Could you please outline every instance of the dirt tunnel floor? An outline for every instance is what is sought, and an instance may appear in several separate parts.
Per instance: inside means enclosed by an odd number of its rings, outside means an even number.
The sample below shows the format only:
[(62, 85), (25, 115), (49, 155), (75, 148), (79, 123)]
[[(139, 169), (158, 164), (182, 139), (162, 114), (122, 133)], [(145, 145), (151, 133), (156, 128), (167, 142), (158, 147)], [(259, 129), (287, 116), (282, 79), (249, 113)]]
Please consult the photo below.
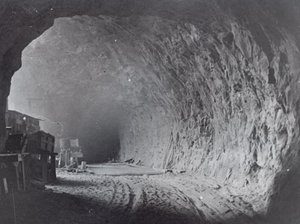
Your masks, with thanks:
[[(222, 188), (212, 181), (197, 179), (192, 175), (186, 174), (175, 175), (169, 174), (150, 176), (108, 176), (95, 174), (83, 173), (77, 174), (59, 170), (58, 173), (58, 183), (48, 186), (46, 191), (34, 191), (27, 193), (19, 193), (15, 195), (16, 207), (17, 223), (27, 224), (42, 224), (46, 223), (57, 224), (75, 224), (80, 223), (89, 224), (108, 223), (117, 224), (122, 223), (161, 224), (218, 223), (238, 224), (266, 223), (261, 221), (255, 221), (251, 217), (255, 215), (250, 204), (248, 204), (239, 197), (230, 195), (226, 188)], [(13, 223), (13, 215), (12, 198), (10, 194), (1, 200), (1, 213), (1, 223), (6, 224)], [(8, 201), (10, 206), (6, 206)]]

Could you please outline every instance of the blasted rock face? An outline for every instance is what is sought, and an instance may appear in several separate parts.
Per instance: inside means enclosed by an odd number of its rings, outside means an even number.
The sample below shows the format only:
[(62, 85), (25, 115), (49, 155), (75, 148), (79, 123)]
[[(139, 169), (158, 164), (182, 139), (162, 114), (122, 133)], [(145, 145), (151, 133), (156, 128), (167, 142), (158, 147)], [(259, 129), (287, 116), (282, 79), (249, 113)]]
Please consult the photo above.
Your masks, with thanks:
[[(245, 3), (241, 1), (183, 1), (179, 2), (161, 1), (127, 1), (125, 5), (117, 1), (94, 1), (87, 5), (85, 1), (2, 1), (3, 9), (1, 13), (3, 33), (0, 38), (1, 72), (1, 144), (5, 136), (3, 118), (5, 109), (5, 100), (9, 92), (10, 78), (21, 65), (21, 52), (28, 44), (52, 25), (55, 18), (65, 16), (69, 17), (84, 14), (89, 16), (72, 18), (66, 20), (70, 27), (75, 27), (83, 36), (72, 36), (72, 30), (59, 30), (63, 23), (58, 22), (48, 36), (42, 36), (46, 41), (37, 44), (46, 51), (64, 57), (61, 49), (69, 48), (72, 56), (86, 54), (86, 59), (76, 58), (75, 62), (81, 63), (85, 76), (75, 73), (76, 67), (58, 75), (58, 70), (65, 66), (71, 69), (72, 57), (55, 64), (48, 60), (40, 59), (43, 70), (47, 63), (54, 69), (48, 69), (54, 80), (68, 80), (69, 91), (63, 91), (59, 86), (51, 87), (43, 86), (51, 96), (59, 90), (62, 94), (79, 92), (86, 100), (94, 95), (93, 102), (87, 104), (87, 108), (92, 108), (90, 115), (85, 115), (85, 105), (80, 103), (73, 109), (84, 121), (91, 121), (98, 105), (107, 102), (99, 96), (105, 94), (105, 85), (110, 87), (105, 99), (117, 106), (115, 117), (121, 117), (113, 132), (117, 131), (120, 141), (120, 151), (117, 157), (123, 161), (131, 158), (148, 166), (189, 171), (194, 171), (199, 175), (209, 176), (218, 179), (221, 183), (230, 185), (234, 191), (253, 192), (262, 195), (264, 199), (258, 206), (265, 207), (273, 189), (275, 177), (283, 177), (285, 169), (292, 169), (297, 163), (299, 136), (299, 91), (298, 85), (299, 69), (298, 34), (294, 28), (296, 20), (285, 18), (281, 12), (292, 10), (289, 18), (297, 17), (297, 8), (287, 4), (285, 8), (267, 1), (260, 2), (252, 1)], [(70, 113), (69, 109), (63, 108), (56, 112), (44, 112), (56, 118), (63, 114)], [(28, 55), (38, 54), (44, 51), (33, 47), (24, 53), (24, 61)], [(80, 87), (87, 92), (80, 92), (76, 85), (79, 81), (83, 83)], [(51, 76), (42, 75), (38, 79), (44, 81)], [(79, 46), (86, 42), (86, 49)], [(119, 111), (124, 111), (124, 118), (120, 115)], [(70, 119), (67, 124), (73, 123), (75, 119)], [(29, 78), (35, 72), (30, 70)], [(113, 36), (113, 38), (95, 38)], [(51, 38), (58, 38), (52, 43)], [(90, 37), (91, 41), (83, 42)], [(59, 42), (61, 47), (55, 48)], [(47, 50), (47, 46), (55, 47)], [(51, 59), (51, 53), (46, 58)]]

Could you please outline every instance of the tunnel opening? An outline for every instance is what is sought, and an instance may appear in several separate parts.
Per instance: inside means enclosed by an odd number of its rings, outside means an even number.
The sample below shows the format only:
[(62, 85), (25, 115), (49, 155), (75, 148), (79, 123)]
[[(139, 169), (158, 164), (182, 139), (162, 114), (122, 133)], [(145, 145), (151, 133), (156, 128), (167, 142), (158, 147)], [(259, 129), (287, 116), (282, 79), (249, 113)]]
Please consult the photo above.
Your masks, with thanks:
[[(273, 144), (275, 134), (273, 122), (277, 115), (273, 113), (278, 104), (272, 100), (274, 82), (270, 83), (270, 67), (272, 67), (272, 79), (280, 82), (277, 68), (266, 53), (273, 51), (273, 55), (289, 54), (285, 49), (269, 49), (271, 44), (265, 40), (268, 33), (258, 35), (243, 30), (243, 25), (239, 25), (230, 20), (225, 20), (218, 24), (212, 23), (211, 29), (207, 29), (207, 24), (190, 23), (154, 16), (136, 16), (122, 17), (100, 16), (75, 16), (56, 19), (53, 26), (24, 50), (22, 69), (14, 77), (10, 102), (17, 106), (29, 107), (53, 121), (63, 122), (63, 132), (69, 136), (77, 136), (82, 139), (88, 160), (95, 162), (107, 161), (113, 157), (119, 161), (129, 161), (145, 166), (182, 172), (195, 172), (201, 176), (213, 177), (222, 183), (230, 183), (234, 188), (238, 187), (243, 192), (255, 191), (259, 185), (264, 195), (272, 184), (275, 173), (269, 169), (273, 162), (278, 166), (282, 165), (280, 159), (268, 160), (269, 146)], [(287, 129), (286, 135), (279, 139), (277, 147), (288, 148), (291, 137)], [(282, 114), (282, 120), (278, 121), (283, 128), (292, 121)], [(26, 102), (25, 98), (43, 100)], [(21, 80), (25, 75), (29, 76), (27, 81)], [(235, 150), (240, 153), (232, 154), (230, 150)], [(281, 101), (280, 107), (287, 102)], [(26, 87), (34, 83), (33, 88)], [(266, 129), (270, 131), (265, 137)], [(271, 153), (279, 153), (279, 149)], [(259, 63), (260, 67), (252, 66)], [(34, 103), (44, 105), (37, 105), (33, 108)], [(267, 112), (272, 116), (266, 117)], [(266, 47), (268, 52), (263, 52)], [(263, 38), (263, 44), (259, 38)]]
[(83, 149), (84, 159), (90, 163), (117, 161), (119, 157), (120, 145), (120, 129), (128, 111), (128, 106), (123, 100), (128, 94), (130, 86), (121, 82), (131, 83), (135, 77), (129, 72), (134, 71), (134, 67), (127, 71), (123, 72), (123, 65), (112, 67), (115, 59), (110, 55), (116, 53), (109, 47), (98, 47), (102, 44), (106, 46), (108, 38), (112, 45), (117, 43), (114, 30), (104, 30), (105, 19), (100, 17), (77, 16), (79, 17), (56, 19), (54, 25), (31, 43), (24, 49), (22, 57), (22, 67), (13, 77), (10, 96), (8, 102), (8, 109), (18, 111), (40, 119), (41, 129), (55, 136), (58, 143), (60, 139), (69, 138), (78, 139)]
[[(101, 5), (94, 3), (95, 8), (81, 7), (79, 1), (73, 9), (63, 0), (63, 7), (44, 9), (37, 6), (20, 14), (34, 17), (32, 24), (19, 24), (10, 48), (3, 50), (5, 78), (0, 80), (1, 87), (0, 92), (3, 99), (8, 95), (9, 78), (19, 65), (18, 51), (34, 36), (39, 35), (44, 28), (50, 26), (51, 20), (57, 17), (78, 15), (86, 13), (94, 16), (79, 16), (55, 19), (55, 25), (24, 51), (29, 56), (23, 60), (23, 66), (19, 72), (32, 77), (30, 82), (36, 82), (34, 95), (30, 95), (26, 82), (20, 78), (19, 87), (15, 86), (18, 74), (14, 76), (10, 103), (15, 103), (16, 108), (23, 104), (17, 98), (24, 99), (27, 91), (31, 103), (23, 103), (25, 108), (32, 104), (37, 95), (46, 104), (34, 110), (42, 110), (46, 118), (55, 122), (63, 122), (63, 130), (67, 136), (81, 136), (90, 162), (104, 162), (109, 160), (128, 161), (149, 167), (161, 169), (171, 174), (160, 179), (128, 179), (121, 189), (128, 189), (129, 198), (141, 196), (144, 201), (154, 192), (162, 192), (160, 187), (167, 187), (168, 191), (161, 193), (168, 198), (170, 192), (189, 202), (187, 214), (191, 211), (197, 214), (198, 222), (203, 221), (202, 210), (208, 220), (219, 223), (218, 216), (227, 222), (241, 220), (267, 213), (269, 208), (274, 214), (279, 208), (272, 205), (284, 186), (284, 181), (298, 166), (299, 124), (298, 99), (298, 43), (290, 26), (285, 26), (286, 19), (278, 17), (277, 7), (251, 0), (244, 5), (217, 1), (208, 2), (200, 0), (169, 5), (167, 1), (162, 2), (159, 7), (134, 3), (120, 7), (116, 4)], [(31, 13), (44, 15), (39, 23)], [(28, 68), (26, 60), (35, 65), (35, 70)], [(210, 205), (212, 211), (202, 206), (202, 201)], [(193, 192), (191, 199), (180, 193)], [(222, 201), (221, 209), (211, 201)], [(237, 208), (226, 209), (228, 201)], [(107, 182), (117, 187), (113, 179), (107, 178)], [(18, 33), (19, 29), (26, 33), (24, 39)], [(235, 220), (240, 211), (246, 215)], [(219, 195), (229, 198), (225, 203)], [(203, 189), (203, 195), (193, 189)], [(134, 206), (138, 204), (129, 200), (128, 204)], [(96, 16), (102, 12), (106, 16)], [(31, 28), (37, 32), (32, 35)], [(66, 184), (72, 186), (73, 181)], [(176, 187), (179, 191), (173, 192)], [(207, 184), (204, 188), (202, 182)]]

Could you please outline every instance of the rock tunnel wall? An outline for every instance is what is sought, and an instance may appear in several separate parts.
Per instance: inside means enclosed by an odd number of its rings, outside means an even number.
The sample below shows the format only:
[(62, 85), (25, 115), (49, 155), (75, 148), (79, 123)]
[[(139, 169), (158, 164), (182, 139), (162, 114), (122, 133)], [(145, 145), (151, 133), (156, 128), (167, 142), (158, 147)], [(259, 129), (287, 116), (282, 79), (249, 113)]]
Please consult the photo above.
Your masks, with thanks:
[[(134, 114), (129, 123), (129, 128), (125, 128), (121, 153), (125, 159), (133, 158), (147, 165), (156, 167), (198, 172), (203, 175), (213, 177), (246, 191), (252, 190), (265, 192), (269, 190), (273, 183), (275, 174), (283, 169), (291, 169), (298, 147), (298, 139), (293, 137), (299, 134), (299, 127), (297, 123), (297, 112), (294, 107), (298, 99), (293, 97), (297, 90), (297, 68), (298, 49), (286, 32), (278, 31), (282, 39), (276, 44), (267, 33), (262, 34), (269, 41), (260, 43), (262, 40), (234, 22), (229, 20), (228, 24), (216, 25), (211, 28), (212, 33), (187, 23), (173, 26), (169, 23), (168, 28), (157, 25), (152, 42), (153, 49), (148, 50), (152, 60), (148, 63), (160, 66), (160, 71), (166, 71), (161, 81), (168, 91), (168, 98), (171, 102), (170, 108), (161, 118), (152, 116), (147, 108)], [(270, 49), (266, 53), (263, 49)], [(162, 24), (168, 24), (165, 20)]]
[[(114, 94), (108, 91), (112, 101), (121, 106), (125, 116), (118, 122), (121, 150), (119, 154), (119, 160), (133, 159), (145, 165), (156, 167), (198, 172), (198, 174), (215, 178), (224, 184), (230, 184), (234, 190), (250, 192), (264, 196), (261, 206), (265, 205), (274, 188), (273, 183), (276, 177), (284, 176), (287, 170), (295, 168), (298, 161), (299, 125), (299, 72), (298, 31), (293, 28), (296, 22), (281, 15), (280, 10), (291, 13), (289, 18), (295, 18), (298, 7), (293, 7), (294, 1), (287, 5), (291, 8), (283, 8), (268, 1), (228, 1), (196, 1), (176, 2), (170, 5), (168, 1), (142, 3), (130, 1), (120, 5), (117, 1), (108, 2), (96, 1), (88, 5), (80, 1), (61, 1), (61, 3), (45, 1), (38, 4), (34, 1), (17, 1), (8, 5), (3, 12), (15, 17), (17, 22), (6, 21), (1, 25), (12, 38), (1, 38), (2, 69), (2, 84), (6, 89), (2, 89), (2, 98), (7, 97), (10, 78), (20, 65), (21, 52), (28, 43), (50, 26), (55, 17), (87, 14), (91, 16), (102, 14), (102, 19), (100, 32), (113, 33), (117, 36), (100, 41), (110, 53), (111, 63), (108, 68), (113, 78), (113, 82), (107, 81), (110, 90), (118, 87), (121, 91)], [(92, 81), (88, 81), (84, 85), (96, 84), (98, 80), (94, 80), (92, 75)], [(23, 35), (25, 31), (32, 28), (37, 32)], [(31, 18), (30, 23), (20, 22), (27, 18)], [(97, 69), (97, 63), (86, 67)], [(93, 92), (97, 97), (103, 90)], [(93, 94), (87, 92), (84, 96), (89, 97)], [(72, 108), (82, 114), (80, 108)], [(121, 67), (121, 72), (117, 72), (117, 67)], [(2, 113), (5, 104), (2, 102)], [(81, 79), (79, 71), (77, 79)], [(90, 69), (87, 74), (93, 74)]]

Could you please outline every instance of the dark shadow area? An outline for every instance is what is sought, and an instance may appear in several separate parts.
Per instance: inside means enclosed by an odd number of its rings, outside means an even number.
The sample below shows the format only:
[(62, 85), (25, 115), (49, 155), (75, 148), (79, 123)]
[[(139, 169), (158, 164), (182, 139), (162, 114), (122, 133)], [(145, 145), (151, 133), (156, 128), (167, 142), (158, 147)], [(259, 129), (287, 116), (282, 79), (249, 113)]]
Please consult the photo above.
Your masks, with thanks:
[[(139, 208), (135, 211), (127, 211), (119, 207), (108, 207), (104, 204), (92, 202), (92, 201), (79, 198), (66, 194), (41, 191), (32, 191), (28, 193), (15, 193), (13, 198), (12, 193), (7, 195), (0, 200), (0, 211), (1, 223), (9, 224), (13, 224), (15, 219), (16, 223), (31, 224), (71, 224), (69, 223), (76, 224), (82, 223), (89, 224), (101, 223), (122, 224), (126, 223), (153, 224), (206, 224), (207, 222), (196, 217), (189, 217), (177, 211), (178, 214), (161, 210), (151, 206), (141, 209)], [(15, 206), (15, 216), (14, 216), (14, 204)]]
[[(84, 156), (84, 160), (88, 162), (89, 163), (102, 163), (112, 161), (114, 161), (118, 156), (120, 148), (120, 142), (119, 138), (118, 133), (111, 133), (110, 130), (105, 130), (101, 131), (93, 130), (95, 128), (91, 127), (90, 127), (88, 132), (87, 132), (85, 136), (81, 136)], [(97, 139), (97, 134), (99, 135)], [(85, 134), (84, 132), (83, 135)]]
[[(249, 217), (245, 215), (238, 215), (235, 217), (231, 218), (224, 220), (226, 221), (218, 222), (212, 222), (209, 224), (272, 224), (265, 217), (261, 216)], [(284, 224), (283, 222), (282, 224)]]
[(280, 178), (276, 178), (274, 186), (279, 189), (276, 189), (276, 193), (272, 195), (268, 212), (268, 218), (272, 224), (296, 224), (300, 223), (300, 173), (299, 169), (295, 170), (287, 170), (288, 175)]
[[(120, 148), (119, 128), (117, 118), (113, 116), (106, 115), (113, 112), (109, 111), (103, 116), (99, 115), (102, 112), (100, 108), (91, 112), (87, 112), (86, 116), (81, 123), (79, 128), (76, 132), (77, 136), (81, 139), (81, 143), (83, 148), (84, 160), (90, 163), (102, 163), (116, 160), (119, 154)], [(74, 127), (70, 127), (70, 130), (74, 130)]]
[[(104, 215), (103, 210), (100, 214), (95, 212), (101, 210), (101, 208), (93, 205), (87, 201), (82, 200), (66, 194), (62, 194), (40, 191), (30, 191), (32, 192), (20, 193), (16, 193), (13, 198), (11, 193), (1, 198), (0, 203), (0, 211), (1, 223), (10, 224), (16, 223), (31, 224), (55, 224), (53, 223), (62, 224), (70, 223), (74, 224), (85, 223), (89, 224), (100, 223), (108, 223)], [(15, 206), (15, 217), (14, 214), (14, 204)]]

